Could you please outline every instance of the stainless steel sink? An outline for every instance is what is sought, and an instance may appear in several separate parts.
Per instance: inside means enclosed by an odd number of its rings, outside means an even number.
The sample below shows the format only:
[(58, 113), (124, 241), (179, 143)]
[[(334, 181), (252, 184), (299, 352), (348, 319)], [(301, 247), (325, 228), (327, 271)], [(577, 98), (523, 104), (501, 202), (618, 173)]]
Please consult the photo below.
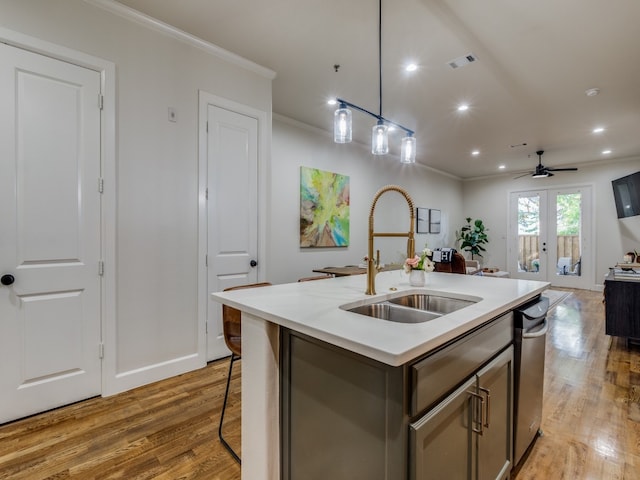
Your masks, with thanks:
[(380, 302), (363, 305), (350, 308), (346, 308), (347, 311), (394, 322), (405, 323), (420, 323), (435, 319), (475, 303), (475, 301), (455, 298), (438, 295), (420, 294), (409, 294)]
[(405, 307), (388, 302), (381, 302), (361, 306), (349, 309), (348, 311), (390, 321), (404, 323), (420, 323), (440, 317), (441, 314)]
[(410, 294), (403, 296), (387, 300), (392, 303), (416, 309), (423, 310), (444, 315), (455, 311), (477, 302), (472, 301), (442, 296), (423, 294)]

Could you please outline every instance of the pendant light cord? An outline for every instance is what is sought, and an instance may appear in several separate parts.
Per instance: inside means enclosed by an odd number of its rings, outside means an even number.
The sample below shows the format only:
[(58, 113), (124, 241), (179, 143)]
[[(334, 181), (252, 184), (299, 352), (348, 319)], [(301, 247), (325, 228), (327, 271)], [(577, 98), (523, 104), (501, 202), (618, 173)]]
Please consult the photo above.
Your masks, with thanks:
[(382, 82), (382, 51), (381, 53), (382, 47), (382, 0), (379, 0), (379, 26), (378, 30), (379, 42), (378, 41), (379, 53), (378, 57), (379, 63), (379, 116), (382, 117)]

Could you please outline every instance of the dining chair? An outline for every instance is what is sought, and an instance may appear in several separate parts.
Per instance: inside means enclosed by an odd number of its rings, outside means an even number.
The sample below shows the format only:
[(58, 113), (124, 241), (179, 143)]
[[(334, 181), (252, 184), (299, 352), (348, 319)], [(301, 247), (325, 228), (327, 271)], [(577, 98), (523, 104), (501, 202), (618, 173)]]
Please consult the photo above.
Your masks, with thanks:
[(442, 262), (435, 262), (435, 271), (438, 272), (450, 273), (465, 274), (467, 273), (466, 266), (466, 260), (462, 254), (458, 252), (453, 253), (451, 262), (446, 263)]
[[(221, 442), (237, 462), (241, 464), (240, 458), (223, 437), (222, 433), (223, 423), (228, 397), (233, 366), (234, 362), (241, 358), (241, 311), (227, 305), (222, 305), (222, 316), (224, 341), (231, 353), (229, 369), (225, 392), (218, 431), (218, 435)], [(225, 291), (270, 286), (269, 282), (240, 285), (226, 288)]]

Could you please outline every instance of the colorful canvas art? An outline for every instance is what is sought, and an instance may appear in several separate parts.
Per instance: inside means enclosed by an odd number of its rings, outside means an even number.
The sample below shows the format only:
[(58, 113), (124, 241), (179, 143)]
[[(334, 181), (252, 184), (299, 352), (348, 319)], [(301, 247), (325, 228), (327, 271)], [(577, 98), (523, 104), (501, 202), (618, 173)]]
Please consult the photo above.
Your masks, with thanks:
[(339, 174), (301, 166), (300, 175), (300, 247), (344, 247), (349, 245), (349, 177)]

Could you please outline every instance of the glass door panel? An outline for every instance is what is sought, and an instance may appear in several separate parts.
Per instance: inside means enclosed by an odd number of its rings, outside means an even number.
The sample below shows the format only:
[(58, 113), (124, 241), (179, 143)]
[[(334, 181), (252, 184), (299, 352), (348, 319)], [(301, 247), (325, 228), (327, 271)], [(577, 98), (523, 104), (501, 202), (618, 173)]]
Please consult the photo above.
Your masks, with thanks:
[(548, 279), (553, 285), (576, 288), (590, 288), (589, 282), (591, 267), (589, 248), (591, 236), (591, 187), (577, 187), (550, 191), (550, 207), (555, 219), (549, 226), (549, 253), (549, 272), (553, 274)]
[(581, 231), (582, 195), (579, 191), (575, 193), (557, 193), (555, 198), (556, 210), (556, 267), (555, 271), (556, 275), (581, 275)]
[(545, 280), (546, 276), (546, 260), (547, 246), (545, 234), (546, 226), (546, 192), (542, 191), (535, 192), (519, 192), (511, 194), (510, 203), (510, 213), (511, 217), (510, 226), (510, 237), (509, 260), (510, 264), (509, 269), (514, 278)]

